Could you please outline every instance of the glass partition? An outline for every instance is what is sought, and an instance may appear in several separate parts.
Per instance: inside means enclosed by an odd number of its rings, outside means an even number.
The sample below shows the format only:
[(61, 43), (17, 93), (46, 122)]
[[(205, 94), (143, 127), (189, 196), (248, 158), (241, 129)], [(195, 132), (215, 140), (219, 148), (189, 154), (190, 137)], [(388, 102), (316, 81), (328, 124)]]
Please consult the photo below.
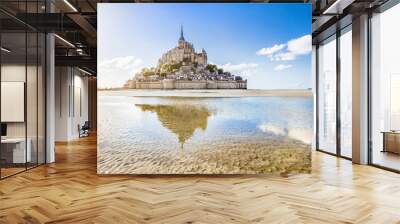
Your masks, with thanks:
[(30, 162), (30, 151), (25, 150), (27, 146), (26, 137), (27, 130), (26, 121), (26, 79), (27, 71), (26, 60), (27, 56), (26, 47), (26, 32), (4, 33), (1, 34), (1, 108), (1, 124), (2, 128), (1, 147), (1, 176), (6, 177), (25, 170), (26, 168), (26, 162)]
[[(45, 48), (46, 41), (45, 34), (28, 25), (16, 20), (0, 12), (0, 45), (1, 49), (0, 66), (0, 88), (1, 92), (0, 103), (1, 136), (0, 153), (0, 177), (1, 179), (37, 166), (37, 165), (45, 163), (45, 66), (46, 55)], [(16, 9), (18, 13), (43, 13), (44, 1), (19, 1), (18, 4), (10, 3), (6, 6), (18, 6)], [(4, 6), (3, 1), (0, 6)], [(2, 22), (7, 19), (7, 23)]]

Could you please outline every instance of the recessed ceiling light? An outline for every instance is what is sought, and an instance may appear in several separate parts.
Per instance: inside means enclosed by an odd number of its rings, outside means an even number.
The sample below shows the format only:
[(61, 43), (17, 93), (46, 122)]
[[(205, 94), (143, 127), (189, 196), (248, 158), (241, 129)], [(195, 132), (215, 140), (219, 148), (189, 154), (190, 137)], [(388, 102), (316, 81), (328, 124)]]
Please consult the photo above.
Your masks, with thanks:
[(91, 73), (78, 67), (78, 71), (79, 70), (84, 73), (90, 76), (93, 75)]
[(75, 48), (75, 44), (74, 46), (73, 44), (62, 37), (56, 34), (53, 35), (68, 45), (74, 48)]
[(9, 53), (12, 51), (4, 47), (1, 47), (1, 49), (0, 47), (1, 51), (8, 53)]
[(346, 8), (354, 2), (356, 0), (337, 0), (327, 8), (322, 14), (326, 15), (331, 14), (342, 14), (344, 9)]
[(64, 1), (73, 11), (78, 12), (78, 11), (68, 0), (64, 0)]

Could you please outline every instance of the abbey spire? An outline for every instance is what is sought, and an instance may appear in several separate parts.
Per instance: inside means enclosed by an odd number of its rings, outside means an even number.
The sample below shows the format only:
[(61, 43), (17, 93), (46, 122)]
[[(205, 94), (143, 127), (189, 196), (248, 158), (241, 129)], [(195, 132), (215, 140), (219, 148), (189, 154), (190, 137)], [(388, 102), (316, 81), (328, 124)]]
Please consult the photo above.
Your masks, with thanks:
[(184, 40), (183, 30), (183, 26), (181, 25), (180, 39), (178, 40), (182, 41), (180, 40), (184, 41), (185, 39)]

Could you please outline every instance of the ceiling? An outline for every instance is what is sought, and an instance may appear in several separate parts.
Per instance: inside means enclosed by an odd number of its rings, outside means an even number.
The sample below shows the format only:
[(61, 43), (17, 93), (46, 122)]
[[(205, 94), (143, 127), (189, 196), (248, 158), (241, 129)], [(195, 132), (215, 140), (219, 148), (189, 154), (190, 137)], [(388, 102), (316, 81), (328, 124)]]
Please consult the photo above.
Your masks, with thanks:
[[(97, 43), (97, 3), (110, 3), (165, 2), (183, 2), (178, 0), (169, 1), (161, 0), (156, 1), (144, 0), (140, 1), (126, 0), (1, 0), (0, 5), (0, 14), (1, 28), (3, 32), (18, 32), (27, 28), (41, 32), (53, 32), (57, 34), (55, 39), (56, 49), (56, 65), (61, 65), (78, 66), (94, 74), (96, 73)], [(384, 3), (387, 0), (274, 0), (264, 1), (256, 0), (250, 2), (286, 3), (312, 3), (313, 7), (313, 39), (317, 40), (323, 36), (329, 35), (329, 28), (333, 27), (339, 20), (349, 16), (353, 16), (360, 12), (371, 9)], [(192, 0), (191, 2), (216, 2), (212, 0)], [(249, 1), (226, 0), (217, 2), (249, 2)]]

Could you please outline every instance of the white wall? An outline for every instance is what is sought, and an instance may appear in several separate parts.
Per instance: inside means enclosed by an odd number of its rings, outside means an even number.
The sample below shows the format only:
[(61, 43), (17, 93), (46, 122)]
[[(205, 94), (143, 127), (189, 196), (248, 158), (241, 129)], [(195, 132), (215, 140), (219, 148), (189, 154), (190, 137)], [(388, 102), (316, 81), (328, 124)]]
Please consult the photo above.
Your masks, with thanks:
[[(24, 65), (12, 64), (3, 64), (1, 67), (1, 81), (12, 81), (25, 82), (26, 68), (24, 63)], [(11, 122), (7, 123), (7, 133), (8, 137), (25, 137), (25, 122)], [(7, 108), (1, 108), (1, 110), (7, 110)]]
[[(22, 82), (26, 83), (26, 71), (29, 75), (33, 73), (36, 74), (36, 67), (32, 66), (28, 66), (15, 64), (3, 64), (1, 67), (1, 82)], [(27, 88), (27, 107), (31, 106), (27, 109), (28, 131), (28, 137), (32, 137), (29, 134), (36, 130), (36, 123), (37, 117), (36, 113), (31, 112), (34, 110), (36, 112), (37, 103), (36, 100), (36, 88)], [(25, 137), (25, 130), (26, 122), (7, 122), (7, 133), (8, 137)], [(36, 86), (36, 80), (31, 80), (28, 75), (29, 86)], [(0, 108), (3, 110), (7, 110), (9, 108)], [(34, 124), (30, 123), (34, 121)]]
[(74, 79), (73, 87), (74, 92), (74, 96), (70, 96), (75, 100), (70, 104), (74, 106), (71, 108), (72, 114), (71, 125), (72, 129), (70, 134), (75, 138), (79, 137), (78, 126), (79, 125), (83, 126), (82, 125), (86, 122), (84, 121), (88, 121), (88, 78), (80, 75), (81, 74), (80, 72), (77, 76), (75, 72)]
[(79, 138), (78, 125), (83, 125), (88, 119), (88, 78), (81, 72), (78, 69), (70, 67), (56, 67), (55, 98), (55, 141), (68, 141)]
[(69, 68), (65, 67), (56, 67), (55, 70), (55, 141), (68, 141), (69, 124), (68, 126), (69, 110), (69, 94), (68, 96), (70, 81), (70, 74)]
[(1, 108), (4, 108), (4, 110), (1, 110), (1, 122), (24, 122), (25, 120), (24, 116), (25, 100), (25, 82), (7, 82), (1, 81)]

